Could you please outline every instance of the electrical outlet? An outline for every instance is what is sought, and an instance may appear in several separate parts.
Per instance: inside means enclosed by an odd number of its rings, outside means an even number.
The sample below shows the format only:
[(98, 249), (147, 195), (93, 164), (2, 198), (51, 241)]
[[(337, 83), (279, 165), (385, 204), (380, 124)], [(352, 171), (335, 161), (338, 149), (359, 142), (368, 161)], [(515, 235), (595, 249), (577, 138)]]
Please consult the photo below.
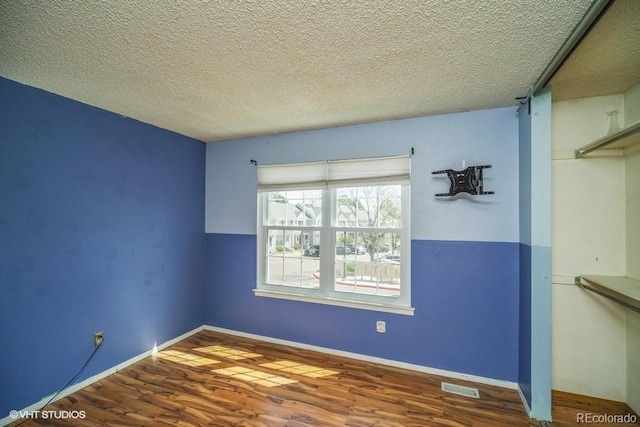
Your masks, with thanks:
[(384, 321), (377, 321), (376, 324), (376, 331), (379, 333), (386, 333), (386, 322)]
[(104, 335), (103, 331), (99, 331), (94, 333), (93, 338), (94, 346), (97, 347), (101, 345), (102, 345), (104, 339)]

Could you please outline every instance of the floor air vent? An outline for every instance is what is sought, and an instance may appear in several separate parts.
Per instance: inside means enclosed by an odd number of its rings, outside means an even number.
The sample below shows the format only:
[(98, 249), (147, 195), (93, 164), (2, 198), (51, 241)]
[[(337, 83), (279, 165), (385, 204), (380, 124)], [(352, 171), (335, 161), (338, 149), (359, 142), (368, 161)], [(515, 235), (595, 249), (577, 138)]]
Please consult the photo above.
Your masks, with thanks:
[(444, 391), (468, 397), (479, 398), (479, 393), (478, 389), (469, 387), (461, 386), (453, 384), (442, 382), (441, 385), (441, 390)]

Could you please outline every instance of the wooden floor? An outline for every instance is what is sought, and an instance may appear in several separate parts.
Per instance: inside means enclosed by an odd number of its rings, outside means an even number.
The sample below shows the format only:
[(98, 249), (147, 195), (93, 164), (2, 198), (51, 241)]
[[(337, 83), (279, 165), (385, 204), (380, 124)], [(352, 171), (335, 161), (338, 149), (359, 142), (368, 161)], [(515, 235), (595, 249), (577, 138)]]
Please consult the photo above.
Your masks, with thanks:
[[(48, 425), (117, 426), (444, 426), (528, 426), (536, 424), (528, 420), (517, 391), (461, 381), (246, 339), (207, 331), (203, 331), (179, 343), (48, 406), (46, 411), (85, 411), (85, 418), (77, 421), (48, 419), (26, 421), (23, 426)], [(587, 410), (594, 413), (624, 413), (621, 408), (598, 408), (595, 402), (572, 404), (571, 395), (564, 394), (554, 405), (554, 416), (559, 416), (557, 426), (575, 425), (576, 413)], [(443, 392), (440, 388), (442, 381), (479, 388), (480, 399), (476, 399)]]
[(624, 403), (563, 392), (553, 391), (552, 398), (552, 405), (553, 427), (563, 427), (589, 424), (585, 422), (580, 423), (581, 419), (586, 421), (587, 414), (592, 414), (592, 416), (601, 416), (606, 414), (613, 415), (634, 415), (637, 423), (621, 423), (617, 422), (601, 423), (590, 423), (601, 426), (605, 425), (626, 426), (635, 426), (640, 425), (640, 417), (636, 414)]

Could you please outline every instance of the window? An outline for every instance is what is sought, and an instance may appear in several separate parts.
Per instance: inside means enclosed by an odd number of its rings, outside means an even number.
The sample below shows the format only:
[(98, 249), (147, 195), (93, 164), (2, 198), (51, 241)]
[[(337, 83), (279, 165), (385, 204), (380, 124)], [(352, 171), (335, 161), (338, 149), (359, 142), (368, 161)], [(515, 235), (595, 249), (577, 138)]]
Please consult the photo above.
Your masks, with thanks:
[(410, 157), (395, 157), (266, 166), (259, 166), (258, 173), (258, 273), (257, 295), (301, 300), (411, 314), (410, 291), (410, 186), (409, 181)]

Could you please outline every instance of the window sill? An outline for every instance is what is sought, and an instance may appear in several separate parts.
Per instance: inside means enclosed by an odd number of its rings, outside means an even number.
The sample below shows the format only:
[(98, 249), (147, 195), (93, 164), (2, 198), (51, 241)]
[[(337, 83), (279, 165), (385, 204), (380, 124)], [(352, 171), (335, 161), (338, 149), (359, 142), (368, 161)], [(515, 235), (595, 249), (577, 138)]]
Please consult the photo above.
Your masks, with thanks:
[(392, 305), (388, 305), (340, 299), (327, 297), (323, 298), (319, 298), (291, 293), (274, 291), (261, 289), (254, 289), (255, 296), (305, 302), (344, 307), (384, 312), (405, 315), (414, 315), (414, 307), (408, 307)]

